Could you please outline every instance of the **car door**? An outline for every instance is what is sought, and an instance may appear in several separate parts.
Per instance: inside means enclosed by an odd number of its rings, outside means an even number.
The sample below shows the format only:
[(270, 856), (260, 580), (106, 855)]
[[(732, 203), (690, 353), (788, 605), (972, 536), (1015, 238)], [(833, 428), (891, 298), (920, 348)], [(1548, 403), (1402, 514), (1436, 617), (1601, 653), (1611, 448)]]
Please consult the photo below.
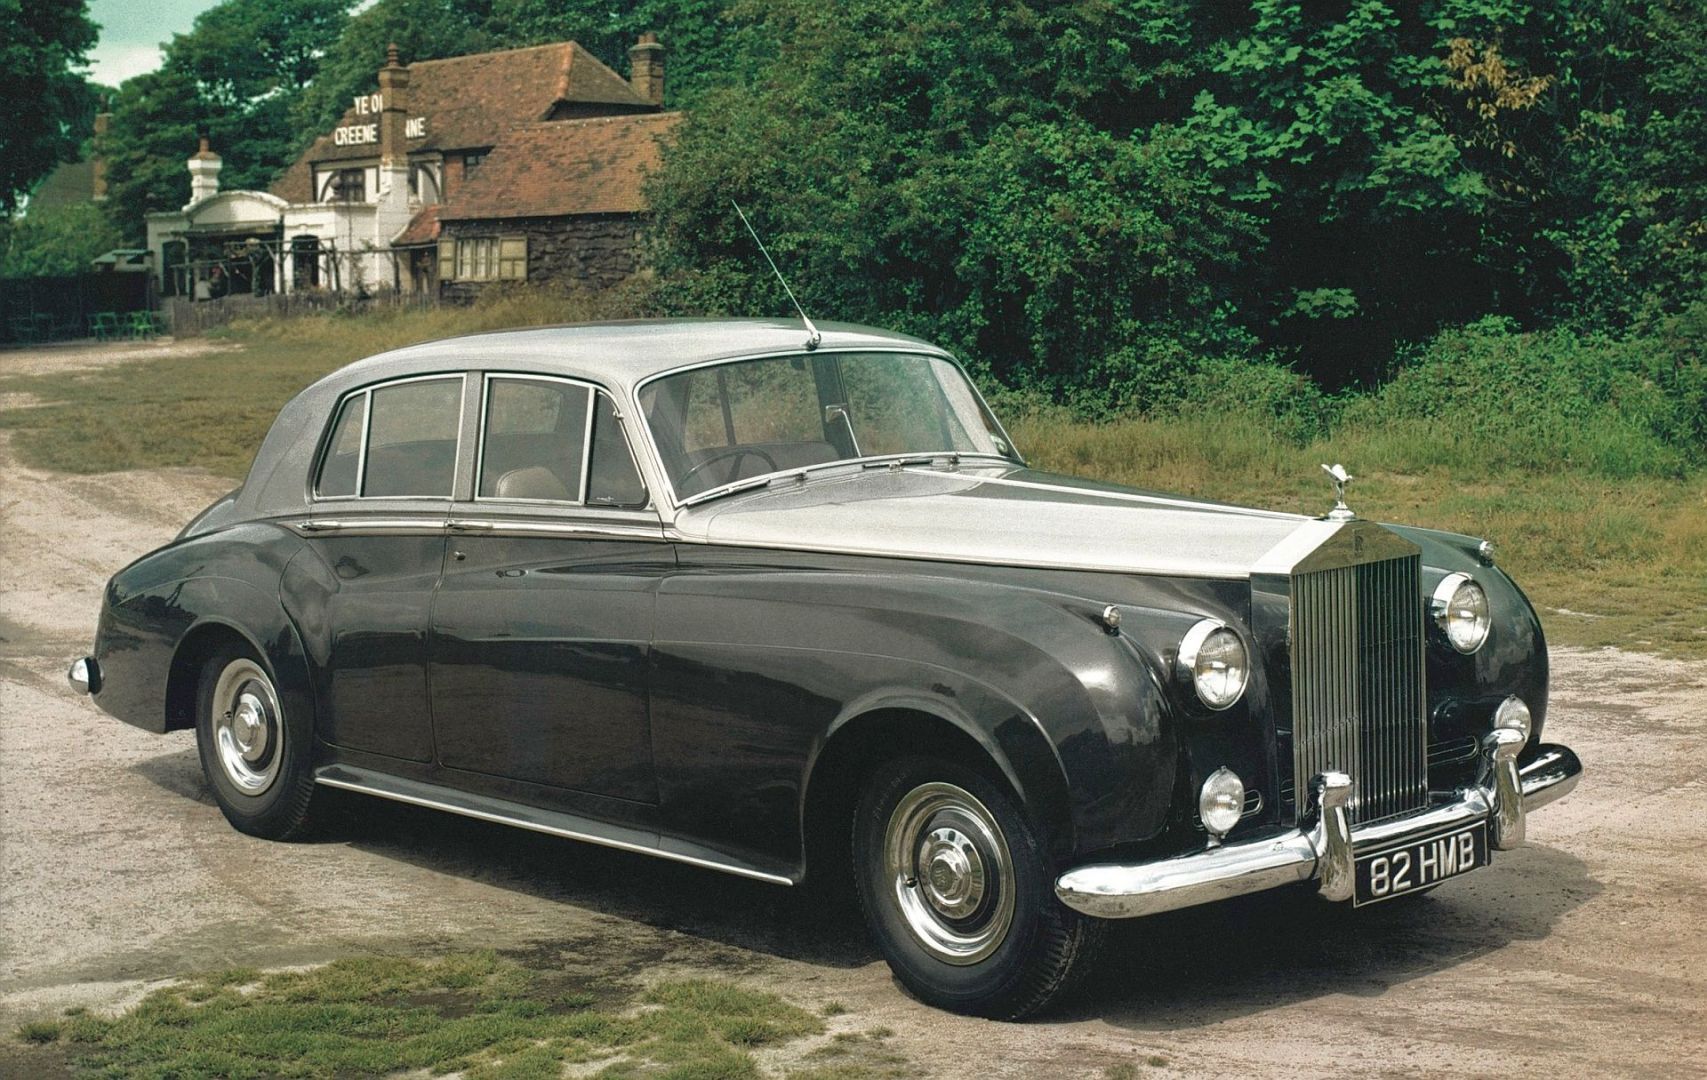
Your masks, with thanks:
[(425, 670), (431, 607), (443, 566), (447, 527), (464, 439), (466, 375), (457, 373), (399, 380), (359, 390), (344, 397), (314, 479), (314, 502), (301, 530), (320, 565), (314, 572), (297, 565), (291, 572), (302, 580), (290, 589), (293, 616), (319, 661), (320, 736), (336, 747), (427, 763), (434, 753)]
[(656, 590), (675, 558), (635, 467), (617, 410), (608, 394), (582, 382), (546, 376), (487, 373), (483, 378), (478, 464), (472, 496), (452, 507), (450, 550), (433, 614), (429, 667), (436, 743), (444, 767), (534, 785), (647, 804), (656, 804), (647, 693)]

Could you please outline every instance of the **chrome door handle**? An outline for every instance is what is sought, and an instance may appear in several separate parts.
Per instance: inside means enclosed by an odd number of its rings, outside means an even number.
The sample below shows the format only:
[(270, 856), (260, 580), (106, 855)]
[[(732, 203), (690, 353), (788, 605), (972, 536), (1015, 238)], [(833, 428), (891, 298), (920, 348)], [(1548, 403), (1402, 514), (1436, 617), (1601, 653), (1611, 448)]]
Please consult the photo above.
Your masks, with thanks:
[(449, 522), (449, 527), (452, 531), (463, 532), (490, 531), (494, 529), (493, 523), (487, 521), (465, 520), (453, 520)]

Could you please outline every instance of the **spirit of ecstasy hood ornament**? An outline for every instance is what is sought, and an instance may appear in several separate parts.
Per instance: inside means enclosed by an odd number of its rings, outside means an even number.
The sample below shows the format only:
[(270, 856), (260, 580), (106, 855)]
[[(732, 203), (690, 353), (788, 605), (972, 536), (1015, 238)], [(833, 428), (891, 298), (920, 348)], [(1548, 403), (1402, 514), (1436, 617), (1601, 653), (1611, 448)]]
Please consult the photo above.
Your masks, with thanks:
[(1346, 472), (1343, 465), (1337, 463), (1331, 466), (1322, 463), (1322, 468), (1333, 479), (1336, 497), (1336, 506), (1325, 516), (1328, 521), (1347, 521), (1356, 519), (1356, 514), (1347, 505), (1345, 500), (1346, 488), (1354, 477)]

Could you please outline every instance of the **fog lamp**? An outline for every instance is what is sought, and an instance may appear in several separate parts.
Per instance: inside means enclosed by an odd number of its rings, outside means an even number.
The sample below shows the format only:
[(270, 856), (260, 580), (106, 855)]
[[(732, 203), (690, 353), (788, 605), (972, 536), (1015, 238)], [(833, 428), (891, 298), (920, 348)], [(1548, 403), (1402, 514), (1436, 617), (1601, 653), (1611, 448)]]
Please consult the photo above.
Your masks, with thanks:
[(1491, 624), (1489, 603), (1485, 592), (1468, 574), (1454, 573), (1445, 577), (1433, 592), (1430, 607), (1435, 623), (1449, 644), (1458, 652), (1468, 654), (1476, 652), (1486, 642)]
[(1518, 732), (1526, 743), (1532, 731), (1532, 717), (1526, 702), (1520, 697), (1513, 695), (1508, 697), (1500, 704), (1495, 713), (1493, 723), (1494, 729), (1510, 729)]
[(1199, 804), (1199, 816), (1206, 830), (1218, 839), (1230, 831), (1242, 818), (1245, 798), (1245, 787), (1237, 774), (1225, 767), (1220, 767), (1206, 779), (1200, 791)]

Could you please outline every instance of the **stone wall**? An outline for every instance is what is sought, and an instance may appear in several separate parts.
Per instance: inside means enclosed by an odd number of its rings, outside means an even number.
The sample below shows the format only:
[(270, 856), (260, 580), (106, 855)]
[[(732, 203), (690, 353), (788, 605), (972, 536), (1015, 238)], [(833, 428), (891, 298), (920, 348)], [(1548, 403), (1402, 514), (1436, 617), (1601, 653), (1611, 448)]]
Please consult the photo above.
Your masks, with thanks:
[[(599, 288), (611, 286), (633, 274), (640, 264), (641, 215), (609, 214), (560, 217), (507, 219), (500, 221), (450, 221), (443, 223), (442, 236), (450, 239), (526, 235), (528, 243), (528, 283)], [(453, 281), (439, 283), (442, 297), (455, 301), (472, 299), (493, 282)]]

